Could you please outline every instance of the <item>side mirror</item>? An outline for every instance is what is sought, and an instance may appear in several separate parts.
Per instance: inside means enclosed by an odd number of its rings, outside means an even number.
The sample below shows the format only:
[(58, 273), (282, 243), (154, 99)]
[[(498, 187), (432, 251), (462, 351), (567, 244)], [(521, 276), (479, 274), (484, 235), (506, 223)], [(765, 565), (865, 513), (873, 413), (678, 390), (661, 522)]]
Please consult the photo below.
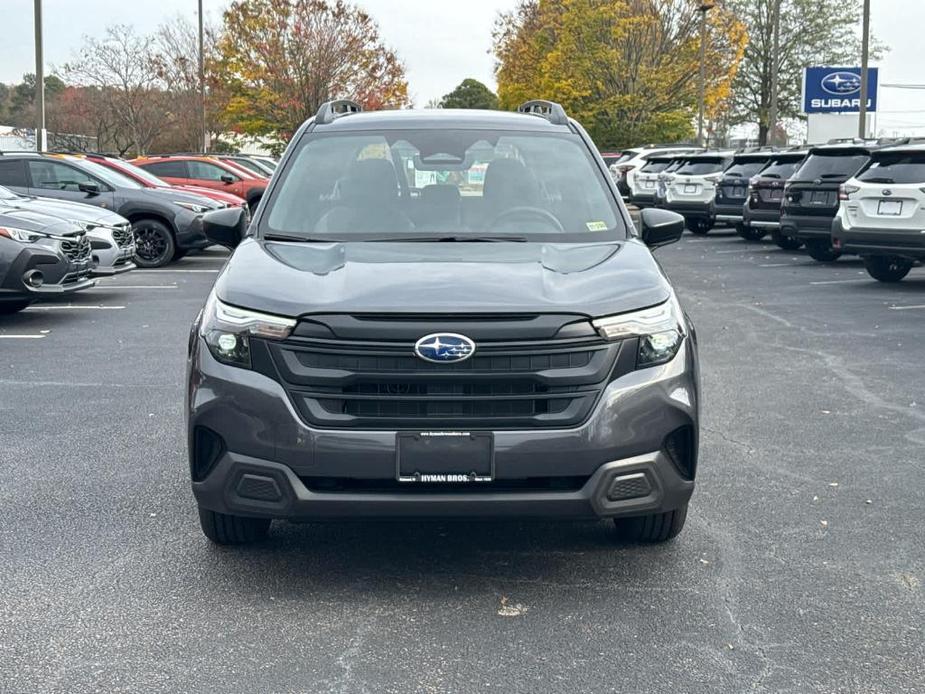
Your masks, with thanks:
[(202, 218), (203, 231), (207, 239), (213, 243), (233, 250), (242, 241), (247, 229), (247, 222), (244, 209), (240, 207), (230, 207), (205, 213)]
[(99, 184), (92, 182), (79, 182), (77, 187), (79, 191), (86, 193), (90, 195), (98, 195), (101, 191)]
[(653, 249), (676, 242), (681, 239), (685, 226), (685, 221), (682, 215), (666, 210), (654, 208), (646, 208), (641, 211), (641, 236), (643, 241), (648, 247)]
[(220, 178), (221, 181), (226, 184), (230, 184), (234, 182), (234, 180), (235, 180), (233, 176), (229, 174), (223, 174)]

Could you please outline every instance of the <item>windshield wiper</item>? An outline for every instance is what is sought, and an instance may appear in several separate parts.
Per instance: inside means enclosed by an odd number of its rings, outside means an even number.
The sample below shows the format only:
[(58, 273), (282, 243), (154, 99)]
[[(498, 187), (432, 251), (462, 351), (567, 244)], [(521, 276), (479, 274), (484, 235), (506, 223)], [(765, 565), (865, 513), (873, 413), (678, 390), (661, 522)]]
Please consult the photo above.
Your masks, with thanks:
[(341, 240), (294, 235), (290, 235), (273, 233), (271, 234), (266, 234), (262, 236), (263, 240), (272, 241), (298, 242), (303, 243), (338, 243), (342, 242)]
[(833, 178), (846, 178), (851, 174), (839, 173), (824, 173), (818, 177), (822, 179)]
[(449, 236), (419, 236), (397, 237), (386, 237), (372, 240), (384, 242), (516, 242), (521, 243), (527, 241), (526, 237), (510, 235), (487, 236), (465, 235), (451, 235)]

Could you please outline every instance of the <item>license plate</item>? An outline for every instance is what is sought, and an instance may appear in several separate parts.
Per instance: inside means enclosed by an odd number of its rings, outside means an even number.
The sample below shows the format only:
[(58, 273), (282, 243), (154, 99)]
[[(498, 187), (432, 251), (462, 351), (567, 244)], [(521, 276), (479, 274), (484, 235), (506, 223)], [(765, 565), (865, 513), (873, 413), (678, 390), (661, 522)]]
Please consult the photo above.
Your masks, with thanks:
[(695, 194), (697, 191), (697, 186), (694, 184), (685, 184), (683, 189), (685, 194)]
[(878, 207), (878, 215), (891, 215), (893, 216), (900, 215), (902, 211), (902, 202), (893, 200), (880, 200)]
[(647, 189), (651, 189), (655, 187), (655, 185), (654, 181), (648, 180), (643, 180), (642, 185), (642, 187)]
[(438, 432), (399, 433), (397, 437), (397, 452), (396, 469), (397, 479), (401, 482), (439, 484), (462, 484), (492, 481), (494, 476), (493, 435), (487, 432)]
[(746, 196), (746, 189), (743, 187), (733, 187), (732, 190), (731, 197), (741, 198)]
[(825, 205), (829, 204), (829, 193), (822, 191), (813, 191), (811, 198), (811, 203), (818, 205)]
[(781, 201), (783, 197), (783, 191), (780, 189), (773, 189), (769, 191), (768, 196), (769, 200), (774, 201)]

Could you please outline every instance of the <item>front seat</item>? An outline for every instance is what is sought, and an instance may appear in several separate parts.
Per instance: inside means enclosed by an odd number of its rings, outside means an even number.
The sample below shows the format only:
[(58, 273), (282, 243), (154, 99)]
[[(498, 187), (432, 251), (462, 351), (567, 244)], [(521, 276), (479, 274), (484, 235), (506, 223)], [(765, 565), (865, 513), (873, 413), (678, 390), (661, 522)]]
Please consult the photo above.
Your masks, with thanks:
[(413, 227), (411, 221), (398, 207), (398, 181), (394, 167), (387, 159), (365, 159), (353, 162), (347, 176), (339, 183), (340, 199), (337, 205), (321, 218), (316, 226), (316, 232), (373, 233), (398, 233), (410, 231)]

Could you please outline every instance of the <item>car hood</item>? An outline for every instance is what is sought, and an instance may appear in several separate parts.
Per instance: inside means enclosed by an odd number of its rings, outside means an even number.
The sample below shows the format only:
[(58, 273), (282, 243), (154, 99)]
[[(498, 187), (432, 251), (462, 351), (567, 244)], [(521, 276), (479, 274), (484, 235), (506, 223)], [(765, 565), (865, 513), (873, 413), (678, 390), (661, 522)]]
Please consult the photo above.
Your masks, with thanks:
[(230, 205), (241, 205), (245, 203), (244, 199), (234, 194), (203, 187), (188, 185), (174, 185), (167, 189), (181, 190), (187, 193), (212, 199), (228, 203)]
[(221, 300), (237, 306), (285, 316), (332, 312), (363, 313), (564, 312), (595, 316), (620, 313), (658, 304), (670, 297), (670, 285), (648, 249), (639, 241), (591, 244), (491, 243), (487, 242), (449, 243), (358, 242), (317, 244), (266, 242), (249, 238), (239, 246), (217, 280), (215, 290)]
[(30, 210), (67, 220), (92, 223), (100, 225), (119, 225), (127, 223), (126, 219), (110, 210), (82, 203), (39, 197), (23, 196), (13, 200), (0, 200), (0, 211), (4, 211), (8, 206), (13, 208)]
[(59, 216), (46, 214), (34, 209), (5, 207), (0, 207), (0, 226), (9, 226), (29, 231), (53, 235), (71, 235), (83, 233), (82, 229), (78, 225)]
[(140, 191), (146, 196), (155, 198), (159, 202), (185, 202), (195, 204), (210, 209), (218, 209), (219, 206), (214, 199), (175, 188), (147, 188)]

